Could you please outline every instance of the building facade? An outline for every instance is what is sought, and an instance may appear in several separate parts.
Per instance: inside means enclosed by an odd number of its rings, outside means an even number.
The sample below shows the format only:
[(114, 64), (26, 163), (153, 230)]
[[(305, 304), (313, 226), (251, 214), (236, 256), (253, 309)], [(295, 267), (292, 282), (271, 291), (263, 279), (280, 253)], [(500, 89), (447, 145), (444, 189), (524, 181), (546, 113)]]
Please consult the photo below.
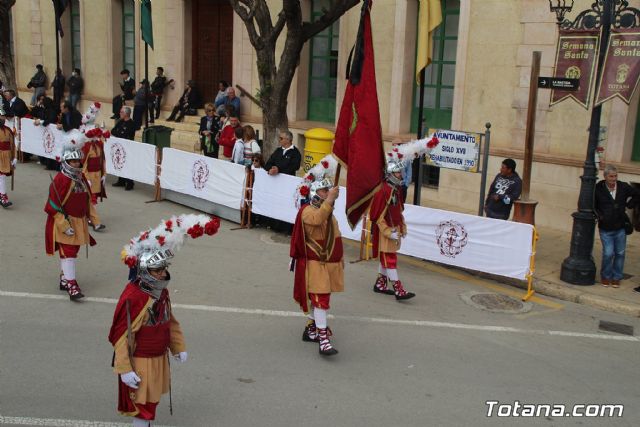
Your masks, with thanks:
[[(541, 75), (553, 75), (558, 29), (547, 2), (536, 0), (442, 0), (443, 22), (434, 35), (434, 61), (426, 71), (425, 121), (426, 127), (484, 133), (485, 123), (490, 122), (492, 131), (488, 185), (504, 157), (513, 157), (522, 167), (532, 51), (542, 51)], [(154, 49), (149, 51), (149, 74), (152, 79), (156, 66), (164, 66), (166, 76), (175, 80), (175, 89), (168, 90), (163, 107), (168, 110), (179, 98), (187, 80), (194, 79), (208, 101), (214, 99), (219, 80), (225, 80), (254, 96), (259, 90), (255, 54), (244, 25), (226, 0), (153, 0)], [(71, 10), (64, 13), (65, 37), (60, 41), (61, 63), (67, 76), (73, 66), (81, 68), (85, 81), (84, 99), (109, 103), (118, 90), (119, 71), (126, 66), (139, 82), (144, 76), (144, 45), (140, 37), (140, 0), (71, 0)], [(571, 100), (549, 107), (550, 90), (539, 90), (530, 198), (538, 200), (537, 223), (563, 230), (571, 230), (571, 213), (576, 210), (582, 170), (587, 147), (590, 112)], [(415, 70), (418, 0), (375, 0), (372, 15), (377, 81), (382, 126), (385, 142), (416, 137), (418, 98)], [(303, 149), (305, 131), (314, 127), (334, 128), (345, 87), (345, 66), (358, 29), (359, 10), (358, 6), (306, 44), (288, 98), (288, 115), (291, 129), (298, 137), (296, 143)], [(55, 68), (55, 25), (52, 3), (48, 0), (26, 0), (17, 2), (12, 11), (13, 38), (18, 88), (23, 93), (37, 63), (42, 63), (50, 78)], [(629, 106), (617, 99), (604, 104), (602, 126), (606, 130), (602, 160), (617, 165), (622, 180), (640, 183), (640, 96), (637, 92)], [(469, 212), (477, 211), (481, 174), (428, 168), (425, 175), (422, 204)], [(261, 110), (245, 95), (242, 101), (242, 121), (260, 128)], [(313, 21), (332, 0), (301, 0), (305, 18)], [(570, 18), (590, 6), (593, 0), (576, 0)], [(281, 7), (280, 0), (267, 0), (274, 19)], [(640, 7), (640, 0), (630, 0), (630, 6)]]

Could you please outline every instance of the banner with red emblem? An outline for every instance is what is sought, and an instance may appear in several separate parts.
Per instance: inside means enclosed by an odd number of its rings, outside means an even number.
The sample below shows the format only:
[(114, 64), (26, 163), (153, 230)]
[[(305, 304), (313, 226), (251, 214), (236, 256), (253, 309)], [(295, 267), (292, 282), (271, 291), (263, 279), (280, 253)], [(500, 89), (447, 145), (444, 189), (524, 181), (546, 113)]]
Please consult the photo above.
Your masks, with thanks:
[(637, 88), (640, 78), (640, 32), (637, 30), (616, 30), (611, 33), (608, 45), (601, 79), (596, 100), (595, 105), (599, 105), (613, 98), (617, 97), (629, 105)]
[(554, 78), (562, 78), (579, 79), (579, 87), (577, 91), (552, 90), (550, 106), (569, 98), (573, 99), (586, 109), (589, 108), (594, 77), (597, 63), (599, 44), (599, 31), (592, 31), (560, 30), (558, 41)]

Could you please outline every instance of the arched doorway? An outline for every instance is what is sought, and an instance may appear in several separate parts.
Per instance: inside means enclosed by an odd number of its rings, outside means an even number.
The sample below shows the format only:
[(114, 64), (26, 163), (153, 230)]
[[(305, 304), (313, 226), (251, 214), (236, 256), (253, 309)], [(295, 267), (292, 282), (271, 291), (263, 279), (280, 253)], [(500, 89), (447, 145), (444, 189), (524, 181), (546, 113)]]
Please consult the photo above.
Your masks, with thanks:
[(213, 101), (218, 91), (218, 80), (225, 80), (231, 83), (232, 76), (233, 44), (233, 10), (227, 0), (193, 0), (192, 7), (192, 66), (193, 74), (192, 78), (196, 81), (205, 102)]

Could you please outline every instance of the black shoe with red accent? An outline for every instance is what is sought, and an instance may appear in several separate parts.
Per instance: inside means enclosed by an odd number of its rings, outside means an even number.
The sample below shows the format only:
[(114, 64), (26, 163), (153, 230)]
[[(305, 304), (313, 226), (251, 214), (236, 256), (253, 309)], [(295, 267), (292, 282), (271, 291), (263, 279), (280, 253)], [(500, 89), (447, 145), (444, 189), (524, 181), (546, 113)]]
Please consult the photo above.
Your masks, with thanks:
[(415, 293), (409, 292), (406, 291), (403, 287), (401, 281), (397, 281), (393, 282), (393, 288), (395, 292), (396, 301), (397, 300), (406, 300), (415, 297)]
[(381, 293), (387, 295), (394, 295), (394, 291), (388, 288), (387, 285), (387, 278), (385, 275), (379, 274), (374, 285), (373, 290), (376, 293)]
[(85, 297), (83, 293), (82, 293), (80, 288), (76, 280), (69, 280), (68, 283), (67, 291), (69, 295), (71, 301), (75, 301)]
[(331, 356), (337, 354), (338, 352), (331, 344), (329, 337), (330, 333), (329, 328), (318, 328), (319, 344), (319, 353), (324, 356)]
[(309, 321), (303, 332), (302, 341), (307, 342), (319, 342), (319, 337), (315, 323), (313, 320), (309, 320)]
[(12, 201), (11, 203), (8, 199), (8, 196), (5, 194), (0, 194), (0, 204), (3, 208), (7, 208), (11, 206), (12, 206)]
[(68, 287), (68, 281), (65, 279), (63, 274), (61, 272), (60, 276), (59, 285), (59, 289), (62, 291), (67, 291)]

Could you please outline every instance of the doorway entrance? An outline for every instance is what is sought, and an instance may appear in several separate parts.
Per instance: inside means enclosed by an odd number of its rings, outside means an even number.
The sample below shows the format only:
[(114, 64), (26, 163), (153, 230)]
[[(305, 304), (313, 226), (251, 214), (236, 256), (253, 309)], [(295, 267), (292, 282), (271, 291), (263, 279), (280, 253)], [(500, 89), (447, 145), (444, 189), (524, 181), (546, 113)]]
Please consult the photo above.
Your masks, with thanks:
[(204, 102), (213, 102), (218, 91), (218, 80), (225, 80), (230, 83), (232, 78), (233, 42), (233, 10), (227, 0), (193, 0), (192, 17), (193, 42), (192, 61), (193, 78), (202, 95)]

